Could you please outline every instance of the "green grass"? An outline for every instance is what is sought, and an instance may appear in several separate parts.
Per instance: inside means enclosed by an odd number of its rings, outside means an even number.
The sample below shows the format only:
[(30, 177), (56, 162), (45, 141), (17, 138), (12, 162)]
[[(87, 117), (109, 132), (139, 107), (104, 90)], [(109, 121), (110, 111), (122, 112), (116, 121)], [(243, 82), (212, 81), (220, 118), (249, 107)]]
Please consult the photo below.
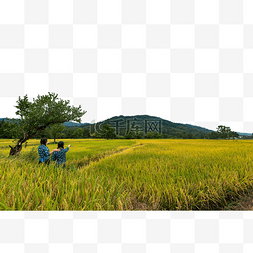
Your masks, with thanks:
[[(38, 159), (37, 148), (39, 144), (38, 140), (30, 140), (27, 147), (23, 149), (19, 157), (7, 157), (11, 140), (0, 140), (0, 181), (0, 210), (219, 210), (233, 202), (239, 197), (252, 189), (253, 183), (253, 173), (252, 166), (253, 154), (252, 147), (253, 141), (249, 140), (232, 141), (227, 140), (99, 140), (64, 140), (65, 146), (72, 145), (67, 155), (66, 169), (55, 168), (52, 163), (49, 167), (43, 166), (38, 166)], [(56, 148), (57, 144), (48, 144), (50, 150)]]

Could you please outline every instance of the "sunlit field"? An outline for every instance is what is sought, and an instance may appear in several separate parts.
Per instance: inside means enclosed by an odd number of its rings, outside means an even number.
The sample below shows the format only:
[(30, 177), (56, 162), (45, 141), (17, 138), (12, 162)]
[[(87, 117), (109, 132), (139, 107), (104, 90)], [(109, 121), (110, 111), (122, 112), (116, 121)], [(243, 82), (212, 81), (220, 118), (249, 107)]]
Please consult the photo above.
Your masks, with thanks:
[[(0, 140), (0, 210), (220, 210), (243, 194), (247, 193), (253, 186), (253, 141), (249, 140), (158, 140), (128, 140), (70, 139), (64, 140), (66, 148), (70, 144), (72, 145), (66, 157), (67, 159), (66, 168), (56, 167), (52, 163), (48, 166), (38, 165), (38, 152), (39, 140), (30, 140), (27, 147), (23, 148), (19, 157), (8, 157), (9, 150), (8, 146), (13, 145), (12, 140)], [(48, 144), (50, 151), (57, 148), (57, 144)]]

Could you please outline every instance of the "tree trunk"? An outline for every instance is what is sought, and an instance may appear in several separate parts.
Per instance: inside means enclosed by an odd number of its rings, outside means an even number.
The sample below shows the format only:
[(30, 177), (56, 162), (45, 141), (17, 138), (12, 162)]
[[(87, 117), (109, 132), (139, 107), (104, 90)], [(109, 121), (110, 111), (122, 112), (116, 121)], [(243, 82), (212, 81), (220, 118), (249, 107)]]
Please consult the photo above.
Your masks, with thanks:
[(16, 146), (13, 149), (13, 147), (9, 145), (9, 146), (11, 149), (9, 155), (19, 155), (20, 151), (21, 153), (22, 148), (22, 144), (24, 143), (31, 138), (37, 134), (41, 131), (42, 131), (49, 125), (45, 125), (45, 126), (38, 127), (36, 132), (32, 134), (28, 134), (30, 133), (24, 135), (24, 138), (19, 139)]
[(9, 146), (11, 149), (9, 154), (10, 156), (13, 155), (17, 155), (17, 157), (20, 153), (22, 149), (22, 144), (27, 141), (30, 137), (28, 135), (26, 138), (20, 139), (17, 143), (17, 144), (13, 149), (13, 147), (9, 145)]
[(22, 149), (22, 142), (21, 144), (17, 144), (13, 149), (13, 147), (9, 145), (9, 146), (11, 149), (9, 154), (10, 156), (13, 155), (17, 155), (17, 157), (20, 153)]

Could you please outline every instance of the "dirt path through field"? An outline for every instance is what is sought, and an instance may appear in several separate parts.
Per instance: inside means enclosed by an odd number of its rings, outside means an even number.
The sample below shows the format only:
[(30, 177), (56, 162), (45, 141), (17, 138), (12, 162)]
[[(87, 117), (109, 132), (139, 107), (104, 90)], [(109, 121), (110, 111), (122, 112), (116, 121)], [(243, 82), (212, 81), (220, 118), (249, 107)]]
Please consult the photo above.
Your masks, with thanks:
[(77, 161), (68, 162), (68, 166), (70, 166), (73, 164), (79, 168), (85, 167), (90, 165), (91, 162), (98, 162), (109, 157), (123, 153), (127, 151), (141, 146), (146, 144), (144, 144), (140, 142), (136, 142), (133, 146), (124, 147), (114, 150), (109, 150), (103, 153), (98, 154), (93, 156), (89, 158), (85, 157), (82, 159), (80, 159)]

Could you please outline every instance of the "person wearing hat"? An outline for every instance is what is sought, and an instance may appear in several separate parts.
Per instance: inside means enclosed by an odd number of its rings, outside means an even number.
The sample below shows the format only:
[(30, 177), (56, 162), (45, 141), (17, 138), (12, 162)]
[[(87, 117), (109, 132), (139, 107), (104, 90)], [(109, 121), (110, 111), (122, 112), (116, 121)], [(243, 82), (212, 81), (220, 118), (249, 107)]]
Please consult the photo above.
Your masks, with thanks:
[(61, 165), (63, 165), (63, 168), (65, 168), (66, 158), (66, 152), (68, 152), (71, 145), (69, 144), (67, 148), (65, 150), (64, 147), (64, 143), (65, 142), (62, 141), (58, 142), (58, 146), (57, 149), (61, 150), (58, 152), (54, 152), (51, 158), (51, 160), (56, 162), (58, 166)]
[(61, 150), (59, 149), (54, 149), (53, 151), (49, 152), (49, 148), (45, 145), (49, 144), (49, 142), (47, 142), (47, 138), (42, 138), (40, 142), (42, 144), (38, 147), (39, 159), (39, 164), (44, 163), (48, 165), (49, 165), (50, 161), (49, 156), (56, 151), (58, 152)]

